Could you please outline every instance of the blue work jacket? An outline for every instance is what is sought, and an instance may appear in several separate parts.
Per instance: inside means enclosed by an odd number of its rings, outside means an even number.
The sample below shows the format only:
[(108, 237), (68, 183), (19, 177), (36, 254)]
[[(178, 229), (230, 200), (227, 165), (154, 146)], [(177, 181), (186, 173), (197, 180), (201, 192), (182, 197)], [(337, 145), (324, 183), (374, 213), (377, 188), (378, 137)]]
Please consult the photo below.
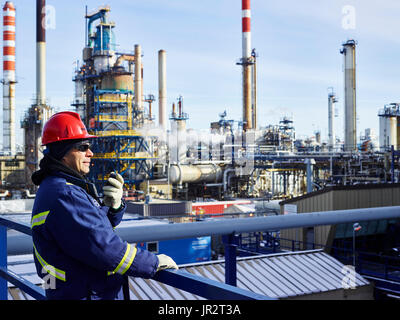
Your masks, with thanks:
[(81, 180), (61, 172), (45, 177), (41, 183), (37, 193), (33, 209), (31, 222), (34, 258), (38, 275), (44, 280), (46, 288), (46, 295), (48, 299), (123, 299), (122, 286), (124, 279), (124, 275), (147, 278), (151, 278), (157, 270), (158, 262), (156, 255), (148, 251), (139, 249), (123, 240), (115, 233), (114, 228), (121, 222), (125, 207), (117, 212), (113, 213), (110, 208), (99, 204), (82, 186)]

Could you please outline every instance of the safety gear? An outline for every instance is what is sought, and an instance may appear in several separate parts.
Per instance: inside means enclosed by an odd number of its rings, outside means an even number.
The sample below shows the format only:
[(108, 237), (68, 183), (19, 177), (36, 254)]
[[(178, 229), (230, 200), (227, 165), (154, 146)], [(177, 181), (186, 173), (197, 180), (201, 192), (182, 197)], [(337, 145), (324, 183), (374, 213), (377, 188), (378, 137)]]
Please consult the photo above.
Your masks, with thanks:
[(114, 172), (110, 174), (107, 185), (103, 187), (104, 200), (103, 198), (104, 204), (105, 205), (115, 210), (119, 209), (121, 207), (121, 203), (124, 180), (120, 174)]
[(157, 257), (159, 262), (158, 264), (157, 271), (163, 270), (166, 269), (179, 269), (174, 260), (170, 257), (164, 254), (158, 254)]
[(51, 143), (47, 145), (46, 152), (47, 154), (47, 150), (50, 155), (57, 160), (61, 160), (68, 152), (70, 150), (74, 148), (80, 151), (85, 152), (89, 149), (90, 145), (90, 140), (87, 139), (83, 140), (80, 139), (76, 140), (67, 140)]
[(44, 126), (42, 136), (42, 145), (46, 145), (54, 142), (75, 139), (81, 139), (96, 138), (96, 136), (88, 134), (87, 130), (78, 113), (69, 111), (63, 111), (55, 114), (48, 120)]
[(125, 211), (125, 207), (113, 214), (109, 207), (100, 205), (81, 185), (85, 185), (85, 180), (80, 186), (78, 178), (58, 171), (47, 175), (42, 181), (36, 195), (31, 222), (34, 259), (38, 276), (44, 280), (46, 285), (46, 295), (48, 299), (123, 299), (122, 286), (125, 276), (149, 278), (155, 274), (159, 262), (156, 255), (148, 251), (136, 248), (134, 244), (130, 244), (120, 238), (113, 229), (119, 224)]

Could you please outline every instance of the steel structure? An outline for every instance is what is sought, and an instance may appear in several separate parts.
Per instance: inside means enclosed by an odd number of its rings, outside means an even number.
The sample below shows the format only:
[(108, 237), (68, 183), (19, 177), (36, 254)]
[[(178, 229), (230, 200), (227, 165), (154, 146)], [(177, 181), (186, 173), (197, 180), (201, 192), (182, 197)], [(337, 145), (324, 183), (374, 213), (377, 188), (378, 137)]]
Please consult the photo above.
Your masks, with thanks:
[[(110, 172), (116, 170), (124, 177), (126, 190), (134, 190), (143, 180), (152, 178), (152, 162), (153, 158), (152, 137), (145, 137), (135, 130), (143, 126), (146, 121), (150, 121), (144, 112), (143, 101), (141, 53), (140, 46), (135, 45), (135, 54), (115, 52), (115, 38), (113, 30), (116, 24), (108, 21), (107, 15), (110, 10), (110, 7), (101, 7), (96, 11), (85, 15), (87, 22), (87, 34), (86, 45), (83, 51), (84, 65), (77, 67), (74, 79), (75, 85), (75, 97), (73, 105), (81, 116), (90, 132), (99, 137), (93, 143), (93, 150), (95, 154), (93, 158), (93, 165), (89, 177), (98, 187), (102, 187)], [(94, 30), (93, 26), (96, 21), (100, 21)]]

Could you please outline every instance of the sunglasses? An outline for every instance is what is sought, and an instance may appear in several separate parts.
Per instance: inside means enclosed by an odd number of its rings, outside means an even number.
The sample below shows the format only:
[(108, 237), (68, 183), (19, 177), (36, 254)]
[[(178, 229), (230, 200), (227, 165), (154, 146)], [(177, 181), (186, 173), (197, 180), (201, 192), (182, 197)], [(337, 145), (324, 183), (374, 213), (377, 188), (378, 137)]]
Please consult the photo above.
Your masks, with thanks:
[(79, 145), (75, 147), (78, 151), (83, 152), (85, 152), (90, 148), (90, 144), (83, 144)]

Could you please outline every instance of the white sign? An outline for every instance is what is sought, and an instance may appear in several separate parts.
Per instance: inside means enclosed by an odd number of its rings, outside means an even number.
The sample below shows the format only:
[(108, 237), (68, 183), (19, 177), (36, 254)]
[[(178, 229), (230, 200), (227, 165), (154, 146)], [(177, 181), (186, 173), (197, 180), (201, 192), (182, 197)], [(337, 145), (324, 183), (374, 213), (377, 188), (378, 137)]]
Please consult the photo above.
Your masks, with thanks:
[(297, 214), (297, 205), (289, 204), (285, 204), (284, 207), (284, 215), (289, 214)]

